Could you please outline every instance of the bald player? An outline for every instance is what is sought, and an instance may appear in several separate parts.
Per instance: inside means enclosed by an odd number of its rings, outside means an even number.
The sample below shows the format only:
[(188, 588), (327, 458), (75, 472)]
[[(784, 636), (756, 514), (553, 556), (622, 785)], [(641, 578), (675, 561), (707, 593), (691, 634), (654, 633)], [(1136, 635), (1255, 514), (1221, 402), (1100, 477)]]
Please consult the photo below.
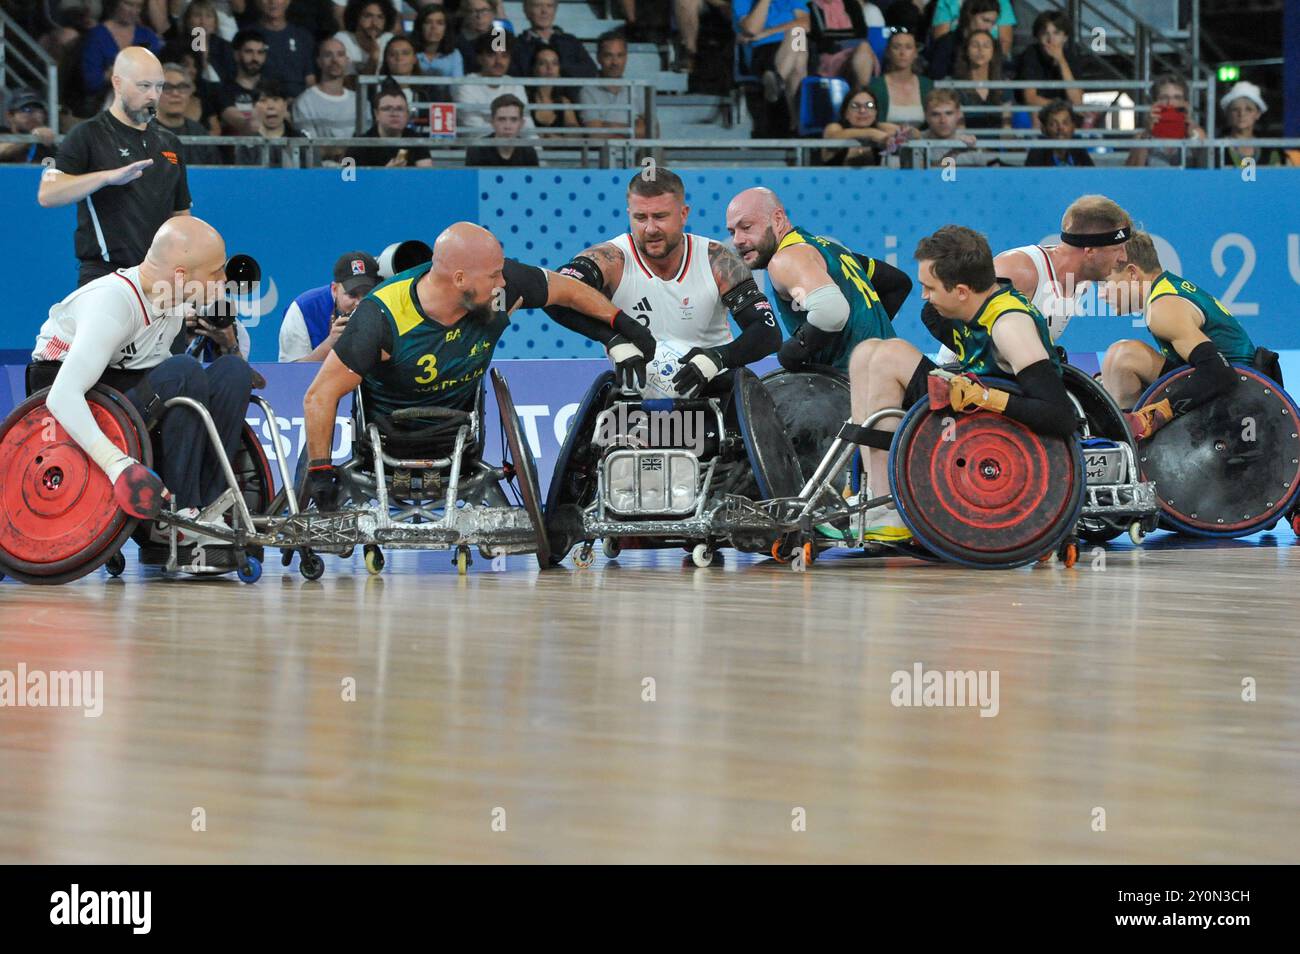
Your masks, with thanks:
[(200, 509), (220, 499), (227, 488), (222, 468), (199, 417), (182, 409), (162, 416), (160, 477), (117, 448), (95, 422), (84, 395), (98, 381), (123, 391), (148, 424), (161, 417), (164, 403), (175, 396), (189, 397), (204, 405), (212, 415), (228, 459), (236, 448), (251, 390), (252, 368), (236, 354), (222, 356), (205, 369), (192, 356), (172, 354), (172, 344), (195, 309), (220, 299), (224, 292), (226, 251), (221, 235), (206, 222), (189, 216), (171, 219), (159, 229), (141, 263), (91, 281), (52, 306), (38, 336), (27, 375), (28, 393), (49, 386), (46, 407), (68, 434), (106, 474), (119, 505), (133, 517), (156, 518), (168, 490), (186, 517), (200, 519)]
[(394, 276), (362, 298), (307, 392), (304, 404), (309, 461), (307, 495), (321, 511), (338, 509), (339, 485), (329, 452), (339, 400), (360, 384), (367, 409), (387, 416), (404, 407), (431, 406), (471, 410), (496, 345), (516, 308), (550, 308), (562, 314), (559, 321), (604, 343), (616, 335), (638, 346), (641, 368), (656, 346), (650, 334), (599, 292), (572, 278), (505, 258), (500, 243), (487, 229), (462, 221), (445, 229), (435, 241), (431, 260)]
[(884, 262), (854, 253), (833, 241), (792, 224), (778, 196), (770, 189), (759, 187), (742, 191), (731, 200), (726, 213), (726, 224), (737, 251), (750, 269), (766, 269), (775, 295), (775, 307), (788, 335), (777, 356), (786, 370), (799, 370), (810, 365), (827, 366), (847, 375), (851, 352), (863, 340), (893, 338), (892, 319), (913, 287), (908, 275)]
[[(1016, 290), (1033, 304), (1048, 321), (1052, 343), (1058, 342), (1072, 318), (1088, 311), (1086, 296), (1092, 284), (1103, 280), (1125, 264), (1128, 239), (1132, 232), (1131, 218), (1123, 208), (1104, 195), (1092, 194), (1079, 197), (1064, 212), (1061, 222), (1061, 244), (1047, 246), (1027, 245), (1005, 251), (995, 256), (994, 263), (998, 278), (1009, 279)], [(960, 327), (944, 320), (930, 303), (922, 309), (922, 322), (944, 346), (939, 359), (940, 365), (955, 362), (960, 359), (953, 349), (955, 341), (960, 340)]]
[(142, 262), (159, 227), (172, 216), (189, 214), (191, 204), (182, 149), (178, 137), (154, 120), (164, 81), (162, 66), (152, 52), (142, 47), (128, 47), (117, 54), (112, 73), (113, 100), (110, 108), (73, 127), (60, 146), (53, 165), (42, 174), (37, 197), (41, 206), (56, 207), (77, 203), (75, 250), (80, 266), (78, 285)]

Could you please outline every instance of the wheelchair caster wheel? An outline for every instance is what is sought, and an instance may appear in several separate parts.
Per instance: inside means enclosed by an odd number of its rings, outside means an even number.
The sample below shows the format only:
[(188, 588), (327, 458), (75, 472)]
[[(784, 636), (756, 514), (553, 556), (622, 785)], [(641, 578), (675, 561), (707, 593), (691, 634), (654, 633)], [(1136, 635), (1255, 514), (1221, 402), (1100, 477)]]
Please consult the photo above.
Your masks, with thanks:
[(691, 550), (691, 557), (695, 567), (704, 568), (708, 567), (713, 563), (714, 553), (706, 544), (698, 544)]
[(573, 560), (575, 566), (581, 568), (586, 568), (591, 566), (594, 561), (594, 548), (592, 542), (585, 542), (574, 555)]
[(1135, 546), (1141, 546), (1145, 539), (1146, 534), (1140, 521), (1135, 521), (1128, 527), (1128, 534), (1131, 541)]
[(468, 549), (464, 547), (460, 547), (457, 551), (454, 562), (458, 575), (466, 575), (469, 567), (472, 563)]
[(106, 571), (110, 577), (117, 578), (124, 572), (126, 564), (125, 556), (119, 551), (111, 557), (106, 562), (104, 566)]
[(281, 549), (281, 563), (282, 567), (289, 567), (292, 561), (294, 551), (287, 549)]
[(622, 548), (618, 538), (612, 537), (606, 537), (602, 542), (603, 551), (606, 558), (612, 560), (617, 559), (622, 552)]
[(1078, 558), (1078, 544), (1072, 540), (1061, 545), (1057, 553), (1058, 558), (1064, 567), (1069, 568), (1073, 567), (1076, 563)]
[(312, 551), (302, 553), (299, 563), (300, 574), (308, 581), (314, 581), (320, 579), (324, 572), (325, 567), (323, 559)]
[(238, 566), (237, 575), (241, 582), (248, 584), (256, 583), (259, 580), (262, 573), (262, 566), (260, 561), (254, 557), (249, 557)]
[(383, 552), (377, 545), (371, 544), (366, 544), (363, 549), (363, 555), (364, 563), (368, 573), (372, 575), (377, 575), (381, 573), (385, 566), (385, 558)]

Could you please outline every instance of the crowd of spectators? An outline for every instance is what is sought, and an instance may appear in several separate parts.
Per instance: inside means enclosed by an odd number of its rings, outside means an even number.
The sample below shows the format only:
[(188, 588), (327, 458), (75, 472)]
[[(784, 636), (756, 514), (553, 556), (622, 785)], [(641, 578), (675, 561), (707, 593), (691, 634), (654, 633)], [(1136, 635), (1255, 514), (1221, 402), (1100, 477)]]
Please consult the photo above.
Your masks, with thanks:
[[(1032, 40), (1017, 46), (1016, 17), (1011, 0), (646, 0), (611, 0), (626, 27), (600, 37), (595, 50), (557, 24), (558, 0), (522, 0), (526, 23), (511, 24), (500, 0), (48, 0), (25, 23), (60, 65), (59, 128), (65, 130), (107, 107), (113, 60), (126, 46), (146, 46), (164, 65), (167, 77), (157, 121), (181, 136), (310, 137), (316, 161), (356, 160), (391, 165), (428, 165), (428, 149), (328, 146), (332, 138), (430, 135), (430, 104), (455, 103), (457, 134), (472, 140), (509, 138), (503, 130), (537, 141), (537, 148), (482, 146), (471, 157), (510, 164), (543, 162), (546, 145), (581, 129), (584, 139), (653, 134), (625, 86), (566, 85), (564, 80), (621, 79), (628, 65), (629, 40), (672, 41), (671, 65), (697, 79), (720, 70), (732, 81), (732, 58), (701, 55), (721, 31), (747, 84), (756, 138), (797, 136), (808, 77), (839, 78), (849, 84), (837, 117), (814, 133), (828, 140), (857, 140), (856, 147), (818, 150), (821, 162), (877, 166), (919, 139), (953, 141), (943, 155), (979, 165), (990, 155), (975, 139), (1020, 126), (1067, 139), (1098, 122), (1078, 87), (936, 90), (936, 80), (1074, 82), (1084, 69), (1063, 12), (1043, 12), (1032, 22)], [(49, 155), (54, 140), (44, 98), (22, 89), (5, 91), (4, 129), (37, 136), (37, 143), (0, 144), (0, 162), (38, 162)], [(1188, 84), (1176, 75), (1157, 80), (1136, 136), (1154, 140), (1205, 135), (1188, 117)], [(295, 164), (303, 150), (214, 144), (185, 147), (191, 164)], [(1242, 82), (1222, 99), (1220, 129), (1250, 139), (1268, 107), (1258, 86)], [(1156, 143), (1128, 154), (1129, 165), (1177, 164), (1207, 160)], [(1046, 166), (1091, 164), (1087, 149), (1031, 149), (1027, 163)], [(1224, 159), (1286, 165), (1295, 153), (1242, 148)], [(494, 82), (434, 84), (426, 79), (464, 77)], [(552, 81), (538, 87), (517, 82), (524, 77)], [(392, 100), (394, 92), (404, 98), (404, 112)]]

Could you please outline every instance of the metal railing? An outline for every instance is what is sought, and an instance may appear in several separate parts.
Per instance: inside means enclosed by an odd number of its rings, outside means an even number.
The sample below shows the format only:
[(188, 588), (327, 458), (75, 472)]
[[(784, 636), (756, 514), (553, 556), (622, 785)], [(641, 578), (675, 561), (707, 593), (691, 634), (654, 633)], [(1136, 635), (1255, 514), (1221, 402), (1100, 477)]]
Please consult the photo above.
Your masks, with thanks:
[[(399, 87), (416, 86), (449, 87), (464, 86), (525, 87), (549, 87), (557, 89), (579, 89), (583, 87), (619, 88), (627, 90), (627, 102), (606, 104), (583, 104), (531, 103), (524, 97), (525, 114), (547, 111), (573, 111), (577, 113), (616, 110), (628, 114), (628, 124), (621, 127), (602, 127), (602, 135), (634, 136), (638, 107), (636, 101), (639, 97), (643, 105), (640, 111), (647, 133), (657, 130), (654, 85), (643, 79), (564, 78), (560, 79), (504, 76), (500, 77), (441, 77), (427, 76), (393, 77), (377, 74), (357, 75), (357, 130), (362, 128), (368, 86), (381, 87), (387, 83), (396, 83)], [(569, 129), (547, 127), (547, 133), (578, 137), (585, 133), (589, 139), (593, 134), (587, 128)], [(459, 117), (465, 105), (456, 102), (459, 132)], [(480, 110), (480, 104), (474, 104), (476, 113)], [(481, 105), (483, 111), (489, 109), (486, 103)]]
[(0, 86), (40, 86), (43, 80), (46, 96), (47, 123), (58, 134), (60, 121), (58, 104), (59, 84), (57, 63), (22, 27), (5, 12), (0, 9)]

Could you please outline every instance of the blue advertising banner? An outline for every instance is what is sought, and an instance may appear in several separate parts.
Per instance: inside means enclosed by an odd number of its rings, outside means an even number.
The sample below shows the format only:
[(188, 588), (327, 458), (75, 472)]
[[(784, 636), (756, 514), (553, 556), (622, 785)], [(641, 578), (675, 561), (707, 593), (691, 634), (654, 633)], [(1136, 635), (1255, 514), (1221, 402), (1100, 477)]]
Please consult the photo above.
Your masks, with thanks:
[[(1256, 342), (1278, 350), (1300, 347), (1300, 324), (1293, 320), (1293, 302), (1300, 287), (1300, 170), (1261, 169), (1246, 179), (1236, 170), (960, 169), (950, 182), (938, 171), (791, 169), (681, 171), (687, 187), (691, 231), (725, 241), (725, 207), (734, 193), (756, 184), (772, 188), (783, 199), (794, 222), (912, 272), (915, 242), (944, 224), (961, 223), (984, 231), (995, 251), (1024, 244), (1055, 241), (1063, 209), (1080, 194), (1102, 192), (1124, 205), (1139, 224), (1154, 233), (1165, 266), (1209, 290), (1240, 318)], [(633, 172), (601, 170), (358, 170), (351, 181), (335, 170), (197, 169), (190, 173), (195, 212), (223, 230), (229, 251), (249, 252), (262, 262), (266, 278), (257, 311), (246, 319), (256, 361), (277, 359), (279, 322), (294, 296), (326, 282), (335, 256), (354, 247), (379, 252), (390, 243), (416, 237), (430, 242), (449, 222), (476, 220), (498, 234), (509, 256), (554, 269), (586, 247), (627, 230), (624, 190)], [(23, 361), (50, 306), (74, 288), (73, 209), (41, 209), (35, 201), (38, 172), (31, 167), (0, 168), (0, 256), (23, 265), (0, 330), (0, 360)], [(595, 345), (550, 323), (541, 312), (518, 312), (497, 350), (502, 358), (596, 358)], [(1130, 316), (1083, 316), (1072, 322), (1063, 343), (1073, 350), (1100, 351), (1119, 338), (1145, 334)], [(919, 294), (914, 292), (897, 319), (898, 331), (913, 341), (922, 341)]]

